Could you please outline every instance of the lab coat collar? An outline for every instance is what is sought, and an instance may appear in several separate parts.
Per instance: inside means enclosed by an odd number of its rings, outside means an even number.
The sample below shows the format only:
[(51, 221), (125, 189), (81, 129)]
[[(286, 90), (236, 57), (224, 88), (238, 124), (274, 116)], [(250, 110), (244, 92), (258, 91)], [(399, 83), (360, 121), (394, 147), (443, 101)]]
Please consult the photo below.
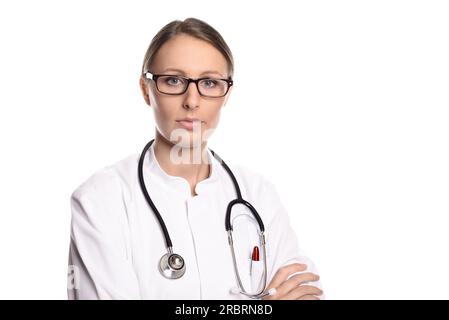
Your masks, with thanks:
[[(187, 199), (192, 197), (190, 186), (187, 180), (181, 177), (167, 174), (160, 166), (154, 152), (154, 142), (149, 149), (146, 158), (148, 162), (145, 166), (152, 175), (159, 179), (161, 183), (171, 191), (179, 194)], [(209, 177), (197, 183), (195, 189), (197, 196), (202, 195), (212, 190), (217, 183), (219, 174), (218, 171), (221, 165), (217, 159), (212, 154), (209, 148), (207, 150), (207, 154), (210, 165), (211, 164)]]

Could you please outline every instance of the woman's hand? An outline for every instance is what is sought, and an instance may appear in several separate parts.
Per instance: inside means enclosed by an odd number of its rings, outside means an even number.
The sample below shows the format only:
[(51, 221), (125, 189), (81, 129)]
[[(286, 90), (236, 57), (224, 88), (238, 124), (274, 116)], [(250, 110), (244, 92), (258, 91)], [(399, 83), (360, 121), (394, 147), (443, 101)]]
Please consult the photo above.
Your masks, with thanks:
[(303, 283), (316, 281), (319, 280), (319, 276), (310, 272), (294, 275), (287, 280), (288, 277), (294, 273), (304, 271), (307, 269), (307, 265), (303, 264), (295, 263), (280, 268), (277, 272), (268, 286), (267, 291), (272, 288), (276, 288), (276, 293), (273, 295), (266, 296), (261, 300), (319, 300), (319, 296), (323, 293), (319, 288), (309, 285), (303, 285)]

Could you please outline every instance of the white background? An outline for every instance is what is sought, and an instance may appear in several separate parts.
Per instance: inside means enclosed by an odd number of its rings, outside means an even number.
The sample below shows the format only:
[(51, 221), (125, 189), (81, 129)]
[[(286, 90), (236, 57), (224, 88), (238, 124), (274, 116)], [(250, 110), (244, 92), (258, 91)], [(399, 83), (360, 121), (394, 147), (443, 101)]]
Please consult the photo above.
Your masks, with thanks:
[(445, 1), (391, 1), (384, 1), (196, 1), (1, 1), (0, 8), (0, 120), (1, 145), (0, 188), (0, 299), (66, 299), (66, 281), (70, 217), (69, 197), (73, 190), (97, 170), (141, 150), (154, 133), (153, 115), (141, 97), (138, 81), (143, 56), (154, 34), (168, 22), (192, 16), (208, 22), (220, 32), (231, 47), (236, 60), (235, 89), (223, 112), (220, 126), (208, 144), (227, 161), (248, 166), (263, 174), (275, 184), (297, 232), (300, 245), (317, 264), (328, 299), (448, 299), (449, 145), (449, 4)]

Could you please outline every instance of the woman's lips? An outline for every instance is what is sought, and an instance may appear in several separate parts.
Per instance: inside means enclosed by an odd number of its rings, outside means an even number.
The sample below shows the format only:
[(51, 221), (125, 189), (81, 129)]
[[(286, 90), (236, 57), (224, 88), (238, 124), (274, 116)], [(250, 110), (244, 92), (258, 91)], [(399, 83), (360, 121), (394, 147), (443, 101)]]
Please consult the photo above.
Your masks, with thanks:
[(193, 130), (194, 126), (198, 126), (201, 125), (201, 121), (199, 120), (178, 120), (175, 122), (177, 122), (179, 126), (185, 128), (183, 129), (191, 130), (189, 131)]

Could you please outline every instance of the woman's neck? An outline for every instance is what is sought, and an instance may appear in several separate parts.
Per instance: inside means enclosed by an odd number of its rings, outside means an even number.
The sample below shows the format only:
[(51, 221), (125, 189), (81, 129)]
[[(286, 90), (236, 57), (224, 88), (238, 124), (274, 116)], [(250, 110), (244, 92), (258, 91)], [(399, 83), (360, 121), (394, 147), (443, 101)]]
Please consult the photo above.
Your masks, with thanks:
[(198, 146), (183, 148), (168, 141), (156, 131), (156, 135), (154, 143), (154, 154), (161, 168), (169, 175), (181, 177), (188, 181), (191, 191), (192, 196), (195, 196), (195, 187), (197, 183), (209, 177), (210, 173), (210, 164), (208, 163), (207, 144), (205, 143)]

